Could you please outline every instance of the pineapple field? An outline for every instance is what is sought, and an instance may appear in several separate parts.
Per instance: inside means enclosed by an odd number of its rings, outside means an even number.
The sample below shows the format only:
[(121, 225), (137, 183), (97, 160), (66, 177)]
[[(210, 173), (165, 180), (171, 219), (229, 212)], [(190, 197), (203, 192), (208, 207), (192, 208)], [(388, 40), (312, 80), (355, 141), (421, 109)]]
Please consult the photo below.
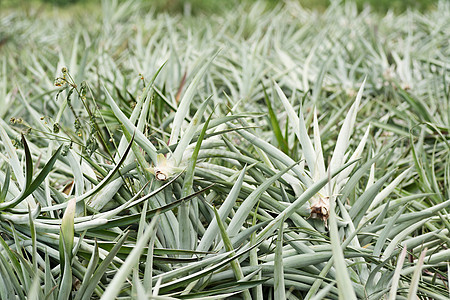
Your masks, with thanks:
[(322, 10), (303, 6), (298, 1), (238, 3), (217, 13), (190, 13), (191, 6), (186, 1), (183, 12), (163, 12), (147, 0), (105, 1), (58, 7), (34, 5), (14, 9), (9, 3), (0, 10), (0, 299), (162, 299), (390, 299), (450, 299), (450, 1), (440, 1), (427, 10), (411, 9), (381, 12), (349, 2), (333, 1)]

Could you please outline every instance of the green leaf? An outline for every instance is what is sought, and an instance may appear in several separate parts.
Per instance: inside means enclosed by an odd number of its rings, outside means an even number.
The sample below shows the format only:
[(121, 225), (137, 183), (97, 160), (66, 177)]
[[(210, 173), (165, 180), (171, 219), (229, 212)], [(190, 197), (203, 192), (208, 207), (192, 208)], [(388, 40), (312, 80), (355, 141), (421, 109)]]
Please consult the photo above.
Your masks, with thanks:
[[(120, 160), (114, 168), (114, 169), (110, 171), (106, 177), (92, 189), (91, 189), (79, 197), (77, 197), (77, 202), (83, 201), (87, 198), (90, 197), (95, 194), (106, 186), (110, 181), (114, 179), (114, 177), (119, 170), (126, 158), (131, 148), (132, 142), (133, 144), (134, 139), (132, 139), (126, 150)], [(44, 211), (52, 211), (65, 208), (67, 205), (67, 203), (63, 203), (61, 204), (57, 204), (50, 207), (45, 207), (41, 210)]]
[[(231, 211), (236, 201), (239, 196), (240, 192), (244, 179), (245, 173), (247, 168), (245, 166), (240, 173), (238, 178), (235, 182), (227, 197), (219, 208), (218, 213), (220, 219), (223, 219), (227, 217)], [(197, 250), (201, 251), (205, 251), (209, 249), (209, 248), (213, 243), (215, 238), (219, 232), (219, 228), (218, 226), (217, 219), (213, 219), (207, 228), (204, 234), (197, 247)]]
[(336, 145), (328, 168), (332, 171), (340, 167), (344, 162), (344, 157), (348, 147), (351, 135), (354, 130), (355, 123), (356, 121), (356, 117), (363, 94), (366, 79), (364, 79), (363, 83), (362, 83), (357, 95), (355, 101), (352, 106), (351, 106), (343, 123), (336, 142), (335, 143)]
[(273, 110), (271, 102), (267, 94), (264, 84), (262, 84), (264, 95), (265, 102), (267, 106), (269, 115), (270, 124), (274, 135), (277, 141), (279, 146), (284, 153), (288, 154), (289, 152), (289, 148), (286, 140), (283, 136), (279, 123), (279, 122), (275, 113)]
[(26, 186), (25, 183), (25, 178), (23, 174), (23, 170), (17, 155), (16, 150), (13, 146), (9, 137), (4, 127), (8, 126), (7, 125), (7, 124), (3, 122), (4, 123), (0, 123), (0, 133), (3, 144), (9, 157), (9, 163), (11, 166), (14, 174), (17, 179), (19, 185), (22, 190), (24, 190)]
[(283, 268), (283, 230), (284, 222), (280, 222), (280, 225), (277, 237), (276, 244), (275, 252), (274, 271), (274, 298), (279, 299), (286, 299), (286, 291), (284, 278), (285, 276)]
[(9, 166), (7, 164), (5, 176), (5, 180), (1, 189), (0, 194), (0, 203), (3, 203), (6, 199), (10, 182), (11, 176), (11, 170)]
[[(291, 166), (295, 164), (295, 161), (290, 157), (285, 154), (280, 150), (249, 132), (245, 130), (238, 130), (237, 132), (243, 137), (257, 147), (261, 149), (268, 155), (274, 159), (278, 160), (286, 166)], [(298, 166), (295, 166), (291, 168), (295, 174), (304, 185), (308, 187), (312, 184), (312, 180), (306, 175), (303, 169)]]
[[(180, 140), (176, 146), (176, 148), (173, 153), (173, 158), (175, 159), (176, 165), (180, 164), (184, 153), (189, 144), (193, 138), (199, 125), (205, 111), (209, 103), (211, 98), (208, 98), (201, 104), (185, 131)], [(205, 134), (205, 133), (208, 128), (209, 123), (211, 119), (212, 115), (211, 114), (203, 126), (200, 136), (197, 141), (197, 145), (200, 141), (200, 146)]]
[(301, 108), (298, 116), (294, 109), (288, 100), (279, 86), (275, 82), (274, 84), (277, 92), (288, 115), (290, 123), (294, 130), (294, 132), (301, 144), (302, 148), (302, 152), (305, 157), (310, 170), (313, 173), (316, 159), (316, 154), (313, 147), (312, 143), (308, 135), (307, 130), (303, 116)]
[(344, 299), (355, 300), (357, 299), (355, 292), (353, 288), (351, 279), (347, 270), (347, 265), (345, 261), (343, 251), (341, 247), (341, 240), (338, 229), (337, 222), (337, 218), (335, 210), (335, 200), (333, 197), (330, 202), (331, 202), (329, 222), (330, 230), (330, 236), (335, 269), (336, 269), (336, 277), (338, 290), (340, 299)]
[[(67, 245), (71, 243), (66, 242), (65, 236), (61, 234), (60, 241), (61, 241), (62, 249), (60, 249), (60, 254), (61, 260), (60, 258), (61, 266), (62, 276), (59, 288), (58, 300), (65, 300), (69, 299), (71, 294), (72, 288), (72, 279), (71, 256), (71, 248), (67, 248)], [(61, 253), (64, 253), (62, 257), (61, 258)], [(73, 209), (75, 211), (75, 204)]]
[[(217, 210), (213, 207), (214, 214), (217, 222), (222, 239), (223, 242), (225, 247), (225, 250), (230, 253), (228, 257), (232, 257), (236, 255), (231, 241), (226, 231), (225, 225), (224, 224), (220, 218), (220, 217)], [(234, 274), (236, 279), (236, 281), (238, 281), (242, 280), (244, 276), (239, 262), (238, 260), (232, 260), (230, 263)], [(248, 300), (252, 299), (249, 291), (244, 289), (243, 294), (243, 298)]]
[(32, 254), (33, 270), (34, 274), (38, 277), (37, 259), (38, 259), (37, 246), (36, 242), (37, 240), (36, 234), (36, 230), (34, 225), (35, 219), (33, 219), (30, 207), (28, 207), (29, 211), (29, 215), (28, 213), (29, 219), (29, 223), (31, 235), (32, 249)]
[[(81, 298), (77, 296), (76, 300), (80, 299), (87, 300), (91, 299), (92, 294), (97, 287), (101, 279), (104, 275), (110, 263), (115, 259), (118, 252), (123, 244), (126, 240), (128, 236), (129, 232), (127, 230), (117, 241), (117, 242), (99, 266), (96, 268), (94, 273), (90, 279), (86, 280), (87, 278), (83, 281), (88, 285), (84, 289), (83, 294), (80, 294)], [(93, 253), (94, 259), (97, 254)], [(93, 251), (97, 251), (97, 246)], [(84, 287), (81, 285), (80, 289)], [(96, 259), (93, 262), (94, 265)]]
[(19, 297), (21, 297), (25, 298), (23, 291), (23, 287), (16, 276), (14, 276), (14, 272), (9, 263), (1, 253), (0, 254), (0, 271), (2, 275), (2, 279), (4, 286), (5, 292), (7, 292), (7, 299), (15, 299), (15, 298), (16, 293)]
[[(95, 229), (100, 230), (98, 229), (111, 228), (121, 226), (126, 226), (137, 222), (140, 218), (141, 214), (140, 213), (136, 214), (132, 214), (124, 216), (119, 216), (110, 220), (108, 220), (106, 224), (102, 225), (98, 225)], [(212, 185), (208, 187), (192, 194), (186, 197), (179, 199), (168, 204), (148, 211), (147, 210), (146, 215), (147, 219), (155, 216), (158, 212), (163, 213), (173, 209), (179, 206), (182, 202), (193, 198), (202, 193), (203, 193), (213, 186)]]
[(407, 299), (409, 300), (413, 300), (417, 299), (417, 293), (420, 277), (422, 273), (422, 267), (427, 250), (427, 248), (425, 248), (421, 253), (417, 262), (415, 270), (412, 278), (411, 281), (410, 287), (409, 287)]
[[(212, 113), (208, 119), (205, 123), (202, 131), (197, 142), (193, 152), (189, 160), (184, 179), (182, 190), (182, 196), (187, 197), (191, 193), (193, 185), (194, 176), (194, 172), (197, 160), (198, 154), (200, 150), (202, 142), (204, 138), (210, 120), (212, 116)], [(189, 217), (189, 202), (183, 201), (180, 205), (178, 213), (179, 237), (179, 248), (184, 249), (191, 249), (192, 245), (191, 236), (191, 223)], [(193, 122), (196, 120), (194, 116)], [(200, 120), (198, 118), (197, 122)]]
[(95, 242), (94, 247), (94, 251), (93, 251), (90, 259), (81, 285), (79, 289), (76, 294), (76, 296), (73, 300), (80, 300), (81, 298), (86, 292), (88, 285), (98, 263), (99, 259), (98, 245), (96, 241)]
[[(137, 130), (136, 126), (132, 123), (130, 121), (120, 109), (117, 105), (112, 97), (105, 87), (103, 87), (107, 97), (106, 96), (107, 103), (108, 103), (117, 119), (121, 122), (129, 133), (133, 135), (135, 140), (139, 145), (139, 146), (143, 148), (150, 157), (152, 162), (156, 164), (157, 160), (157, 150), (153, 145), (141, 131)], [(122, 156), (125, 157), (126, 155)]]
[(384, 184), (391, 175), (394, 174), (395, 170), (392, 170), (381, 178), (374, 184), (367, 189), (355, 202), (349, 211), (351, 217), (355, 226), (358, 226), (373, 200), (377, 195), (379, 191)]
[(143, 249), (147, 244), (155, 229), (154, 229), (157, 223), (158, 217), (159, 216), (155, 216), (150, 224), (146, 226), (143, 236), (138, 240), (134, 248), (122, 265), (106, 289), (101, 298), (102, 299), (115, 299), (118, 295), (122, 287), (123, 282), (127, 279), (129, 273), (139, 260)]
[(187, 88), (182, 98), (181, 99), (178, 107), (173, 121), (171, 134), (170, 137), (170, 145), (177, 143), (183, 123), (184, 119), (188, 115), (188, 111), (192, 101), (197, 89), (197, 86), (209, 67), (209, 66), (218, 54), (218, 52), (210, 57), (207, 61), (195, 76)]
[(52, 170), (54, 164), (58, 158), (59, 153), (63, 147), (61, 146), (59, 147), (49, 160), (41, 171), (32, 182), (32, 173), (33, 171), (31, 155), (25, 139), (24, 137), (23, 140), (25, 153), (26, 169), (26, 183), (25, 187), (20, 194), (14, 199), (10, 201), (6, 202), (0, 203), (0, 210), (14, 207), (21, 202), (35, 191), (40, 185)]
[(294, 167), (298, 163), (295, 163), (289, 167), (279, 172), (268, 179), (257, 187), (243, 202), (239, 207), (232, 219), (227, 230), (228, 235), (234, 236), (238, 233), (248, 216), (250, 212), (253, 208), (261, 195), (274, 183), (284, 174)]
[(63, 216), (61, 226), (59, 244), (59, 249), (61, 269), (62, 273), (62, 277), (60, 285), (60, 290), (58, 296), (58, 300), (62, 300), (69, 299), (72, 288), (72, 270), (71, 266), (72, 262), (72, 253), (74, 238), (74, 219), (76, 207), (76, 198), (71, 198), (69, 202)]
[(392, 282), (388, 300), (395, 300), (397, 297), (397, 290), (398, 290), (401, 273), (403, 266), (404, 261), (407, 253), (407, 248), (403, 247), (402, 251), (399, 255), (396, 266), (394, 274), (392, 278)]

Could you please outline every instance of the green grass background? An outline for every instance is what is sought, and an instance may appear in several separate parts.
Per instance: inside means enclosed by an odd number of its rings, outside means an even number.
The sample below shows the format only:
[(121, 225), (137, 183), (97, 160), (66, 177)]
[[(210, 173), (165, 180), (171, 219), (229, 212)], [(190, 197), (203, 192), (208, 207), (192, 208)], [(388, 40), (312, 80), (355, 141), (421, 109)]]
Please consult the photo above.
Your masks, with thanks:
[[(153, 7), (158, 11), (164, 11), (174, 13), (182, 13), (188, 10), (193, 14), (206, 13), (217, 13), (222, 11), (235, 9), (239, 3), (246, 2), (250, 4), (255, 2), (255, 0), (231, 1), (207, 0), (145, 0), (149, 6)], [(370, 5), (375, 11), (384, 13), (391, 9), (397, 12), (402, 12), (408, 9), (417, 9), (423, 11), (434, 8), (438, 0), (354, 0), (358, 5), (359, 10)], [(96, 0), (29, 0), (0, 0), (0, 7), (6, 8), (38, 6), (43, 5), (51, 5), (63, 7), (68, 6), (79, 5), (83, 7), (87, 5), (91, 7), (102, 1)], [(299, 3), (306, 8), (324, 10), (330, 4), (330, 0), (298, 0)], [(273, 6), (282, 1), (274, 0), (259, 0), (267, 3), (269, 7)]]

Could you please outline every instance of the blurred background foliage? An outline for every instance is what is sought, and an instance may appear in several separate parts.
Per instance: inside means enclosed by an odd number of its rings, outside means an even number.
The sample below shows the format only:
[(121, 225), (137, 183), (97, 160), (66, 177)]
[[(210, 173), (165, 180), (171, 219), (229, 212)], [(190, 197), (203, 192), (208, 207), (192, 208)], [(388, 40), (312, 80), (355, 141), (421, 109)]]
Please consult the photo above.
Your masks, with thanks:
[[(156, 11), (197, 15), (200, 14), (212, 14), (234, 9), (242, 2), (253, 3), (257, 1), (266, 2), (268, 9), (283, 1), (277, 0), (244, 0), (240, 1), (236, 0), (225, 1), (215, 0), (142, 0), (148, 4), (149, 9), (153, 9)], [(350, 0), (357, 3), (360, 10), (368, 6), (377, 12), (384, 13), (391, 10), (397, 13), (403, 12), (408, 9), (416, 9), (422, 11), (433, 9), (437, 3), (437, 0)], [(69, 6), (75, 9), (79, 8), (81, 9), (98, 5), (102, 1), (98, 0), (4, 0), (0, 0), (0, 8), (4, 9), (21, 7), (24, 8), (39, 7), (43, 9), (50, 6), (61, 7), (65, 7)], [(299, 3), (306, 8), (318, 10), (323, 10), (333, 2), (345, 2), (347, 1), (323, 0), (298, 0)]]

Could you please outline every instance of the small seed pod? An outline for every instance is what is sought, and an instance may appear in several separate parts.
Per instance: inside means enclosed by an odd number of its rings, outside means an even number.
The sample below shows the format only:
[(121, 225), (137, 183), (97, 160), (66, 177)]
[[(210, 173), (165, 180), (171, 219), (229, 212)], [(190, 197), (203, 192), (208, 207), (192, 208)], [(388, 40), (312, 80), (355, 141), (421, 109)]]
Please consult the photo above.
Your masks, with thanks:
[(155, 172), (155, 176), (157, 180), (162, 181), (163, 181), (167, 180), (167, 176), (159, 170), (156, 170)]
[(310, 207), (311, 211), (311, 215), (310, 213), (311, 218), (322, 219), (325, 223), (329, 217), (329, 197), (321, 197)]
[(174, 162), (172, 158), (167, 159), (163, 154), (158, 154), (157, 156), (157, 160), (154, 166), (155, 167), (152, 167), (148, 168), (149, 172), (153, 174), (158, 181), (165, 181), (169, 179), (169, 178), (173, 176), (176, 169), (174, 166)]

